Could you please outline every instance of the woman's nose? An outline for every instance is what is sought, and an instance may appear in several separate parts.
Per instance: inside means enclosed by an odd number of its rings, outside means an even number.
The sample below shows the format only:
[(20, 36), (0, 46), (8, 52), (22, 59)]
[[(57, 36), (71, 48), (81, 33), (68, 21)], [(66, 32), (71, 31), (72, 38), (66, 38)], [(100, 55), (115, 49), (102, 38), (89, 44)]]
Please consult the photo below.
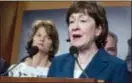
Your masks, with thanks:
[(81, 30), (77, 27), (73, 28), (72, 27), (72, 31), (76, 31)]
[(79, 21), (75, 21), (72, 28), (72, 31), (76, 31), (80, 30), (79, 23)]
[(76, 22), (72, 28), (72, 31), (76, 31), (80, 30), (79, 26), (80, 25)]
[(43, 41), (44, 41), (45, 37), (41, 37), (40, 40)]

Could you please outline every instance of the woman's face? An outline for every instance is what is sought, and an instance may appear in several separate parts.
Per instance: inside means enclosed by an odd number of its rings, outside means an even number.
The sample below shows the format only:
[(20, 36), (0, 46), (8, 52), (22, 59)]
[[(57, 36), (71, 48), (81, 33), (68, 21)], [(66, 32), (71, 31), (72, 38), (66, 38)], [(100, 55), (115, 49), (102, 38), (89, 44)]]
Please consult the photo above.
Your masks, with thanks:
[(71, 45), (78, 47), (76, 48), (84, 47), (88, 47), (94, 43), (95, 43), (94, 38), (95, 40), (95, 37), (100, 35), (101, 31), (101, 27), (98, 27), (97, 29), (95, 21), (93, 18), (86, 14), (82, 13), (74, 13), (72, 14), (71, 15), (69, 19), (69, 28), (68, 28), (70, 39)]
[(36, 46), (40, 49), (38, 50), (41, 51), (45, 53), (49, 53), (49, 51), (50, 51), (52, 46), (50, 45), (52, 45), (52, 41), (50, 37), (48, 35), (44, 27), (40, 27), (35, 34), (33, 38), (33, 44), (31, 45)]

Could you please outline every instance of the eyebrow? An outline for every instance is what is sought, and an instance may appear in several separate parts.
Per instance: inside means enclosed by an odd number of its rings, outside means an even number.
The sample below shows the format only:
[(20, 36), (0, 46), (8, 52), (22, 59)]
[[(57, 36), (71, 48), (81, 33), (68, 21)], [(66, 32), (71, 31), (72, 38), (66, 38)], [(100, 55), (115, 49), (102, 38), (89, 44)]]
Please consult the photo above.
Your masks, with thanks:
[[(86, 16), (86, 15), (82, 13), (78, 16), (81, 17)], [(73, 14), (72, 16), (71, 14), (70, 18), (74, 18)]]
[(40, 32), (36, 32), (35, 34), (42, 34)]

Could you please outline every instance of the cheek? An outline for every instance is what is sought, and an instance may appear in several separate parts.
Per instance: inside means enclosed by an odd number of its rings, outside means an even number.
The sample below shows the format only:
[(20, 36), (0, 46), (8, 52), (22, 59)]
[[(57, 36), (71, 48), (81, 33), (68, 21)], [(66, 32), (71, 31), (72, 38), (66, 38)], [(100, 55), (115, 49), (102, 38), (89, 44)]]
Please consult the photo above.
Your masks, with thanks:
[(35, 42), (39, 39), (36, 37), (34, 37), (33, 40)]
[(32, 44), (33, 46), (37, 44), (36, 43), (34, 40)]
[(72, 30), (72, 28), (70, 27), (68, 27), (68, 32), (69, 34)]
[(87, 23), (80, 25), (82, 30), (82, 31), (90, 33), (95, 29), (95, 27), (94, 23), (88, 23), (86, 24)]
[(37, 38), (33, 38), (33, 41), (32, 45), (37, 45), (38, 41), (38, 39)]
[(95, 33), (94, 32), (92, 28), (84, 28), (83, 30), (82, 28), (82, 33), (86, 35), (87, 36), (91, 36)]
[(68, 33), (67, 31), (68, 37), (69, 37), (73, 36), (71, 35), (72, 31), (71, 28), (68, 28)]
[(32, 45), (34, 45), (36, 41), (35, 41), (34, 37), (33, 40)]
[(52, 42), (51, 40), (47, 40), (45, 41), (44, 42), (45, 46), (49, 48), (50, 46), (51, 48)]

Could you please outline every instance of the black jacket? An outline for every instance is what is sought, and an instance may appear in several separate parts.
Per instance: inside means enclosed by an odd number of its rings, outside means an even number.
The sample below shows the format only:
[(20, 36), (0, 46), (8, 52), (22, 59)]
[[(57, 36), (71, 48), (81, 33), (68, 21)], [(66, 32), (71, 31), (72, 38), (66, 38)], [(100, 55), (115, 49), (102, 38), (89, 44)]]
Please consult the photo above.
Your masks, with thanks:
[(128, 83), (132, 83), (132, 72), (128, 72)]
[[(1, 58), (0, 59), (0, 74), (4, 73), (5, 72), (6, 72), (9, 67), (9, 63), (8, 65), (5, 60)], [(4, 75), (7, 76), (7, 75), (8, 74)]]

